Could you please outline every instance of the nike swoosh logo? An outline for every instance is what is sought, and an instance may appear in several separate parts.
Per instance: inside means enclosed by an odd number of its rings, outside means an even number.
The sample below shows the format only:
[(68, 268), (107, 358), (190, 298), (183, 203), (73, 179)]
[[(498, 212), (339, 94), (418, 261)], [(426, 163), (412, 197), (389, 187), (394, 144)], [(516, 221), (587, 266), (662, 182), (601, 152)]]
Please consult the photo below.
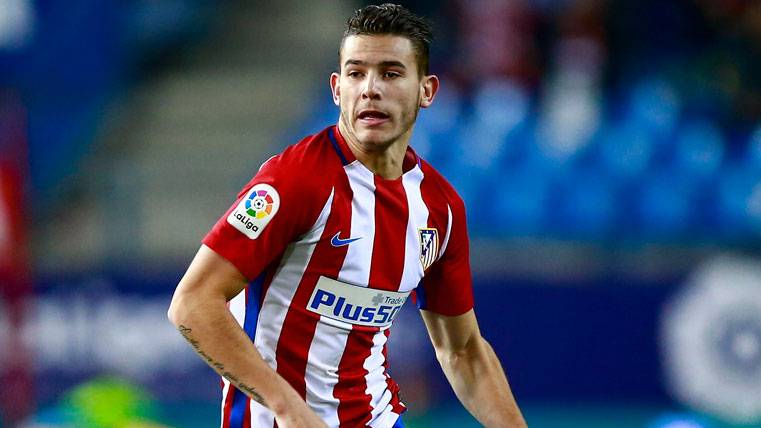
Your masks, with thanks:
[(339, 238), (340, 232), (340, 231), (334, 235), (331, 240), (331, 244), (335, 247), (339, 247), (347, 245), (360, 239), (361, 239), (361, 237), (355, 238), (341, 239)]

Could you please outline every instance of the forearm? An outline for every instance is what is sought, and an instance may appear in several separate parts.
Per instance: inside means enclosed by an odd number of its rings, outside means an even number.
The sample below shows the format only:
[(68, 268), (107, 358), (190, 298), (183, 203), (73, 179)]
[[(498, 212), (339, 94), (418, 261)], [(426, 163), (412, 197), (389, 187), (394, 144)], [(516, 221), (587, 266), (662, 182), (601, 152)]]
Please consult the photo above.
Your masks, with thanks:
[(246, 335), (225, 306), (224, 298), (209, 296), (175, 296), (169, 314), (170, 319), (194, 349), (215, 371), (228, 380), (238, 389), (269, 409), (276, 415), (283, 414), (294, 401), (303, 402), (303, 400), (284, 379), (268, 366), (256, 349), (253, 343)]
[(507, 379), (496, 355), (488, 342), (478, 335), (460, 351), (444, 354), (438, 356), (444, 372), (453, 388), (458, 398), (473, 416), (485, 427), (526, 427), (525, 422), (510, 389)]

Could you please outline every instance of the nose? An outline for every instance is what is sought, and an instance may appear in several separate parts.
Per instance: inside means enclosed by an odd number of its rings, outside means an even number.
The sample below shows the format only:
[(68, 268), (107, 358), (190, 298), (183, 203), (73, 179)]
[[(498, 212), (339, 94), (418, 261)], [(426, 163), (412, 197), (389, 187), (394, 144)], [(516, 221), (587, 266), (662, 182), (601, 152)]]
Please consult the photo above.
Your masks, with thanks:
[(362, 99), (368, 99), (375, 100), (380, 99), (380, 89), (379, 84), (377, 81), (377, 75), (374, 73), (370, 73), (365, 80), (364, 88), (363, 86), (362, 91)]

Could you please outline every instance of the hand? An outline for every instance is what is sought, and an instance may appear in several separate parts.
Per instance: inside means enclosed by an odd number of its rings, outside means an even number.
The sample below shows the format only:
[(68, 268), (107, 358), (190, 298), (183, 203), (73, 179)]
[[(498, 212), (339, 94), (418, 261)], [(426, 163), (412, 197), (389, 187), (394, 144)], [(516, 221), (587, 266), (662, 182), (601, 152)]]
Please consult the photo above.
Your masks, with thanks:
[(326, 424), (318, 417), (316, 413), (307, 406), (305, 402), (298, 400), (288, 407), (288, 409), (275, 417), (278, 427), (287, 428), (328, 428)]

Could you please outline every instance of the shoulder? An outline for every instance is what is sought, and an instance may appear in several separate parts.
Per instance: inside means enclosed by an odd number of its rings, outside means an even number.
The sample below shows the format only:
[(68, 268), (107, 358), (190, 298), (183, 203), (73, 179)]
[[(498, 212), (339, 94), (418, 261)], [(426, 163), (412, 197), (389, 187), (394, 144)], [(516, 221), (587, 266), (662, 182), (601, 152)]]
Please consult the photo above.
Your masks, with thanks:
[(420, 167), (423, 172), (424, 178), (423, 183), (424, 191), (428, 193), (428, 197), (437, 201), (446, 203), (453, 211), (464, 212), (464, 201), (454, 187), (442, 174), (426, 161), (421, 158)]
[(332, 166), (341, 166), (341, 162), (334, 150), (327, 134), (328, 128), (319, 133), (305, 137), (297, 143), (289, 146), (280, 153), (274, 156), (265, 162), (260, 169), (260, 172), (288, 174), (290, 176), (303, 176), (318, 172), (325, 172), (330, 170)]
[(328, 128), (319, 133), (305, 137), (297, 143), (289, 146), (280, 153), (270, 158), (262, 164), (258, 171), (246, 187), (248, 188), (258, 183), (266, 183), (278, 187), (304, 194), (320, 189), (329, 188), (332, 184), (332, 177), (343, 170), (341, 161), (334, 150), (327, 134)]

